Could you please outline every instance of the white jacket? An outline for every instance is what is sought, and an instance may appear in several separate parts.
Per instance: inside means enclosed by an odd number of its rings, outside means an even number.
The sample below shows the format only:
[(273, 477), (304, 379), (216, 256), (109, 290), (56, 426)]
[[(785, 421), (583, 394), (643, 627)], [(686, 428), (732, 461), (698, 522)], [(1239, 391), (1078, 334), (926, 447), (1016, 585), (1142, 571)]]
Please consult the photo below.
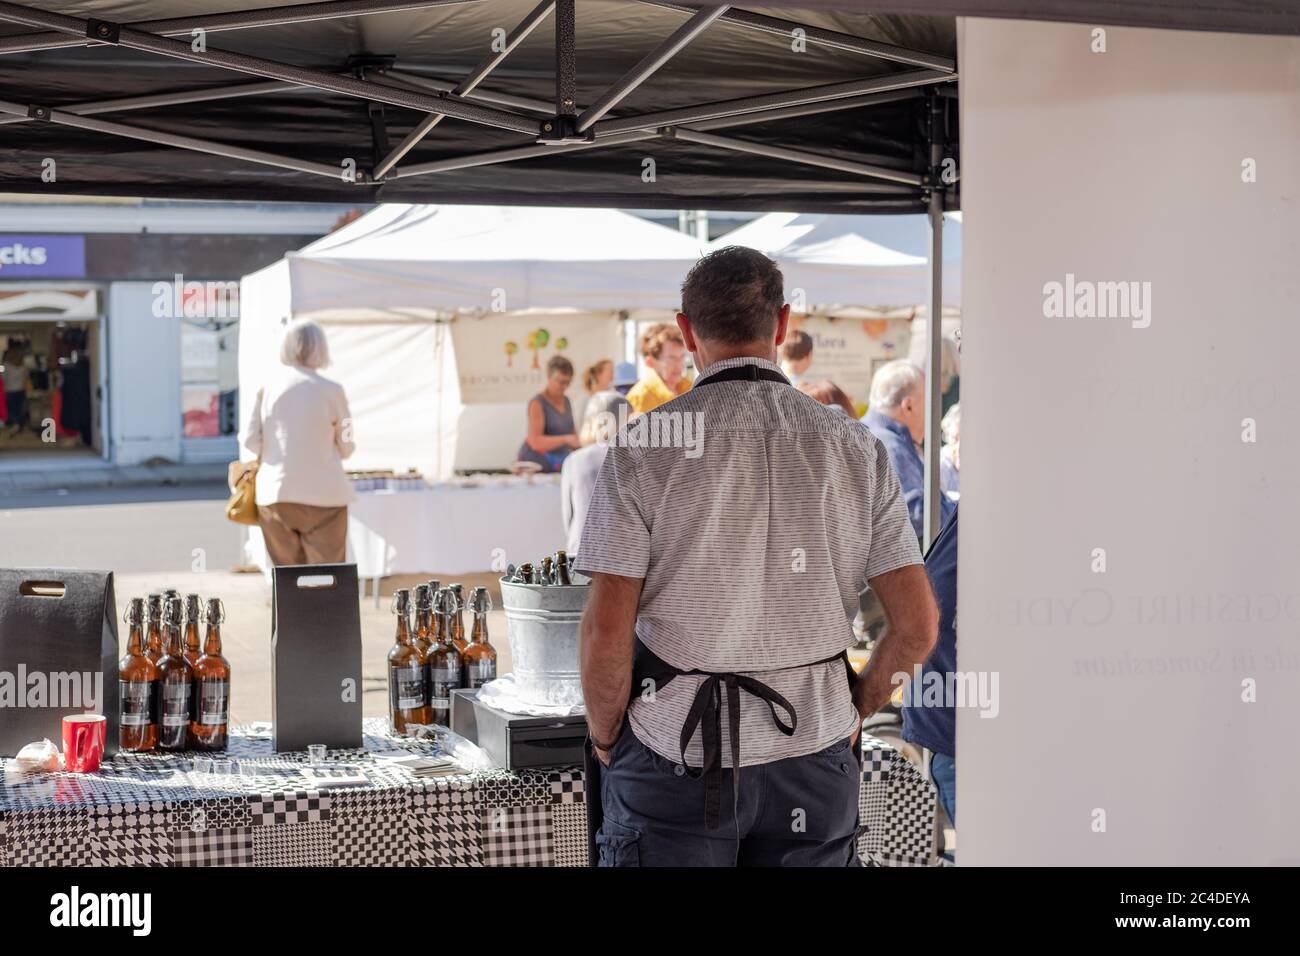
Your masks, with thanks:
[(241, 445), (261, 461), (256, 483), (256, 501), (259, 506), (283, 502), (328, 507), (346, 506), (354, 494), (341, 462), (356, 449), (351, 439), (351, 416), (343, 387), (308, 368), (286, 367), (280, 379), (260, 390), (245, 424)]

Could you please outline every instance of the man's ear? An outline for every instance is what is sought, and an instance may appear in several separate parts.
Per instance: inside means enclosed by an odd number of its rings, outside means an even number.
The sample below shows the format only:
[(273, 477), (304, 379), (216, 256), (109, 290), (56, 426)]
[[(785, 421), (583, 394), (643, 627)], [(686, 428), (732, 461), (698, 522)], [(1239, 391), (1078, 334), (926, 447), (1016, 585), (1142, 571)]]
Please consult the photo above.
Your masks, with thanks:
[(683, 313), (679, 312), (676, 316), (676, 322), (682, 334), (687, 351), (694, 353), (696, 350), (696, 344), (693, 335), (691, 324), (689, 318)]
[(790, 306), (788, 302), (782, 306), (779, 313), (775, 341), (775, 345), (779, 347), (785, 341), (790, 311)]

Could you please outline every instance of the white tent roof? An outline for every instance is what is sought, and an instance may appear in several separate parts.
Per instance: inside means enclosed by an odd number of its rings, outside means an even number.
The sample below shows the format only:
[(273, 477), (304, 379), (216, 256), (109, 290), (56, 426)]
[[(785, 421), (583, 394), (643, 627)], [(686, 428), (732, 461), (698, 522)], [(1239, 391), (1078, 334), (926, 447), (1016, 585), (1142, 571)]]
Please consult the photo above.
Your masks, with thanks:
[[(925, 216), (850, 216), (823, 214), (769, 213), (711, 242), (710, 250), (738, 244), (758, 249), (777, 260), (784, 272), (787, 298), (794, 298), (796, 288), (802, 290), (810, 312), (840, 306), (876, 308), (923, 304), (928, 296), (928, 226)], [(946, 216), (944, 235), (944, 302), (952, 307), (960, 304), (961, 225), (959, 217)]]
[(461, 310), (510, 311), (534, 308), (632, 309), (638, 308), (677, 309), (681, 279), (703, 250), (700, 241), (618, 210), (394, 204), (381, 206), (340, 230), (287, 257), (293, 317), (345, 312), (352, 318), (386, 313), (405, 316)]

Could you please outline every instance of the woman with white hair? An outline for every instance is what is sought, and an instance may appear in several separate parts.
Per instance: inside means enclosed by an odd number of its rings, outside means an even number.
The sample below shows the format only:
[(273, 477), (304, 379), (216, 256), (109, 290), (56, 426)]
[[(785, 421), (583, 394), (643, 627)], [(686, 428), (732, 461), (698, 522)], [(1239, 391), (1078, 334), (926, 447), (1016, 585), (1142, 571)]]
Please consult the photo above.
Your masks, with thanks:
[(294, 322), (287, 327), (279, 355), (285, 368), (275, 380), (259, 390), (244, 429), (241, 445), (260, 461), (255, 482), (259, 522), (272, 563), (277, 566), (342, 563), (346, 558), (347, 506), (352, 496), (351, 484), (341, 462), (354, 452), (350, 411), (343, 386), (319, 374), (329, 363), (328, 344), (323, 330), (313, 322)]
[(612, 390), (598, 392), (589, 399), (585, 411), (584, 422), (578, 434), (580, 448), (566, 457), (561, 468), (562, 516), (566, 531), (568, 554), (578, 553), (588, 508), (600, 469), (608, 450), (608, 443), (616, 437), (619, 428), (633, 413), (632, 406), (622, 394)]

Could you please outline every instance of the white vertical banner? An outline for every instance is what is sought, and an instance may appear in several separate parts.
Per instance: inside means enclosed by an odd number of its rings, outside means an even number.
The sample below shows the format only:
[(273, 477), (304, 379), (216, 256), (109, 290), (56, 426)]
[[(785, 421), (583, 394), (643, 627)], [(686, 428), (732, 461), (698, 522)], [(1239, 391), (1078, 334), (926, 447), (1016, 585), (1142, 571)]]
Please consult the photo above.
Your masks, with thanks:
[(980, 865), (1256, 865), (1300, 863), (1300, 768), (1294, 739), (1300, 720), (1300, 446), (1294, 431), (1300, 416), (1300, 280), (1296, 188), (1300, 158), (1300, 39), (965, 19), (960, 26), (964, 288), (962, 482), (957, 668), (999, 675), (996, 715), (958, 708), (959, 862)]

